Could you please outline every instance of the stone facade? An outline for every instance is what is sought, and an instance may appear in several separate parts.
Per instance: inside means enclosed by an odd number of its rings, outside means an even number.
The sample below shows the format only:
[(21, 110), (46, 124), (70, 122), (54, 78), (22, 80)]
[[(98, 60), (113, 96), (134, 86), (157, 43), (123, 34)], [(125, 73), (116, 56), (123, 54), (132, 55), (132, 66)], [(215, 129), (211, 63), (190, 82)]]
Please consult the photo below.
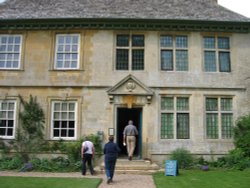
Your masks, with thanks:
[[(119, 109), (139, 109), (140, 123), (139, 149), (137, 153), (140, 158), (150, 158), (156, 161), (160, 162), (172, 151), (178, 148), (183, 147), (198, 155), (209, 156), (213, 155), (218, 156), (225, 154), (233, 147), (232, 139), (206, 139), (205, 130), (205, 96), (233, 96), (233, 115), (234, 119), (250, 112), (250, 82), (249, 55), (250, 34), (226, 33), (212, 33), (220, 35), (230, 36), (231, 46), (231, 73), (208, 73), (203, 71), (203, 55), (202, 36), (206, 34), (202, 32), (174, 32), (175, 36), (186, 34), (189, 38), (189, 70), (184, 72), (168, 72), (160, 70), (159, 34), (174, 34), (170, 32), (144, 31), (131, 31), (129, 32), (144, 34), (145, 38), (145, 69), (141, 71), (119, 71), (114, 69), (115, 59), (115, 36), (120, 31), (100, 30), (72, 30), (69, 32), (81, 34), (80, 62), (81, 66), (80, 70), (61, 71), (53, 69), (54, 58), (55, 38), (55, 33), (62, 33), (66, 31), (19, 31), (23, 36), (21, 71), (0, 71), (1, 100), (11, 99), (18, 100), (18, 94), (28, 99), (29, 95), (36, 96), (46, 115), (46, 139), (52, 140), (51, 104), (52, 100), (72, 100), (77, 101), (77, 117), (76, 136), (73, 140), (92, 133), (102, 132), (104, 136), (103, 144), (107, 139), (111, 127), (119, 143), (118, 134), (121, 134), (120, 125), (118, 121)], [(161, 129), (161, 98), (165, 95), (189, 96), (190, 132), (190, 139), (161, 139), (160, 135)], [(132, 113), (128, 111), (124, 113)]]
[[(232, 137), (222, 136), (221, 122), (218, 126), (218, 138), (208, 138), (207, 134), (206, 103), (206, 98), (218, 98), (218, 102), (225, 98), (231, 98), (232, 106), (230, 110), (234, 122), (239, 117), (250, 113), (250, 19), (232, 12), (220, 6), (213, 0), (191, 0), (181, 1), (163, 0), (159, 1), (133, 0), (84, 0), (79, 1), (71, 0), (48, 0), (44, 1), (26, 0), (8, 0), (0, 5), (0, 58), (0, 102), (15, 101), (15, 111), (9, 106), (9, 113), (11, 117), (1, 117), (0, 130), (0, 137), (4, 139), (14, 139), (16, 129), (19, 125), (18, 113), (21, 109), (18, 94), (28, 100), (30, 95), (36, 96), (45, 113), (45, 138), (52, 141), (60, 139), (60, 134), (69, 136), (61, 136), (66, 140), (76, 140), (90, 134), (99, 134), (102, 139), (103, 145), (107, 140), (109, 134), (113, 134), (122, 150), (122, 155), (127, 154), (122, 144), (122, 132), (129, 119), (133, 119), (139, 131), (135, 155), (139, 158), (148, 158), (160, 164), (174, 150), (178, 148), (186, 148), (192, 153), (206, 158), (217, 157), (225, 154), (234, 147)], [(143, 56), (144, 69), (139, 70), (116, 70), (116, 37), (121, 34), (130, 35), (140, 35), (144, 37)], [(168, 70), (161, 70), (161, 52), (160, 39), (162, 35), (177, 36), (186, 36), (188, 43), (186, 48), (188, 67), (185, 71)], [(219, 71), (209, 72), (204, 70), (204, 36), (228, 38), (230, 48), (225, 51), (230, 53), (230, 71)], [(163, 97), (169, 97), (176, 101), (178, 97), (188, 99), (188, 110), (183, 110), (180, 114), (188, 115), (187, 127), (185, 138), (178, 138), (177, 133), (178, 126), (176, 122), (178, 114), (174, 108), (173, 115), (173, 134), (168, 138), (162, 136), (163, 130), (162, 115), (170, 112), (162, 110), (162, 101)], [(61, 69), (55, 68), (56, 47), (57, 35), (74, 34), (79, 35), (78, 52), (79, 67), (71, 69)], [(20, 67), (12, 69), (8, 67), (8, 61), (14, 57), (11, 47), (5, 53), (4, 46), (8, 36), (21, 35), (20, 60)], [(64, 119), (60, 117), (61, 128), (55, 120), (58, 113), (62, 116), (67, 113), (67, 118), (73, 118), (74, 122), (67, 120), (68, 125), (64, 127)], [(60, 105), (71, 101), (66, 111), (62, 109), (57, 112), (55, 101)], [(7, 119), (10, 124), (10, 128), (13, 132), (7, 132), (8, 128), (3, 122)], [(1, 112), (7, 112), (2, 106)], [(69, 132), (59, 133), (63, 129)]]

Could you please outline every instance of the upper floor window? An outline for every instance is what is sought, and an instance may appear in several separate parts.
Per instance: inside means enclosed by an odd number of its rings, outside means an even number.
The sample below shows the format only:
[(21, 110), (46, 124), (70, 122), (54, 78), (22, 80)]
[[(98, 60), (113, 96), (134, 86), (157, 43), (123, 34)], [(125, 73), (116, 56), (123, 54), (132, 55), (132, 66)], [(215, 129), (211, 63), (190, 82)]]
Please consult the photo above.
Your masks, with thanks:
[(0, 35), (0, 69), (18, 69), (20, 68), (21, 54), (21, 50), (22, 36), (20, 35)]
[(161, 70), (168, 71), (188, 71), (188, 37), (186, 36), (174, 36), (166, 35), (162, 35), (160, 36), (161, 64)]
[(116, 36), (116, 70), (144, 70), (144, 35), (134, 35), (120, 34)]
[(61, 70), (70, 69), (79, 69), (79, 60), (80, 40), (80, 35), (78, 34), (59, 34), (57, 35), (56, 36), (56, 41), (55, 60), (55, 69), (63, 69)]
[(209, 139), (216, 139), (220, 138), (224, 139), (228, 139), (232, 138), (233, 132), (233, 125), (232, 98), (211, 97), (207, 97), (206, 100), (206, 137)]
[(0, 138), (14, 138), (15, 128), (15, 122), (16, 106), (16, 102), (11, 100), (2, 100), (4, 101), (0, 101)]
[(77, 107), (77, 103), (73, 101), (53, 101), (52, 104), (52, 138), (56, 138), (57, 139), (61, 138), (66, 139), (75, 139), (76, 137), (77, 121), (76, 123)]
[(229, 37), (219, 37), (207, 36), (203, 38), (204, 56), (204, 66), (205, 72), (229, 72), (231, 71), (230, 54), (230, 42)]
[(161, 98), (161, 139), (175, 139), (173, 138), (180, 139), (189, 139), (190, 130), (189, 129), (189, 98), (187, 97), (179, 97), (165, 96)]

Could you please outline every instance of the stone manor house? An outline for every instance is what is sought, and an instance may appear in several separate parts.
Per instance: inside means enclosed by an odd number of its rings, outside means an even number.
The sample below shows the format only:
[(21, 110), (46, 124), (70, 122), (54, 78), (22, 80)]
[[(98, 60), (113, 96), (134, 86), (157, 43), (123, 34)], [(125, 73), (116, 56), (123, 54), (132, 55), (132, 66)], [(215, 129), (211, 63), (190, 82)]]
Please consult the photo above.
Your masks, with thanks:
[(60, 140), (75, 141), (86, 135), (98, 133), (105, 143), (109, 135), (113, 135), (122, 149), (121, 155), (125, 155), (125, 149), (122, 145), (122, 132), (128, 120), (132, 119), (139, 130), (135, 155), (142, 159), (147, 158), (160, 162), (176, 148), (187, 148), (191, 153), (208, 157), (225, 155), (233, 146), (232, 129), (238, 117), (250, 113), (250, 19), (233, 12), (219, 5), (216, 0), (6, 0), (0, 4), (0, 137), (7, 140), (14, 139), (19, 122), (20, 101), (18, 95), (28, 100), (30, 95), (35, 96), (46, 114), (45, 131), (46, 140)]

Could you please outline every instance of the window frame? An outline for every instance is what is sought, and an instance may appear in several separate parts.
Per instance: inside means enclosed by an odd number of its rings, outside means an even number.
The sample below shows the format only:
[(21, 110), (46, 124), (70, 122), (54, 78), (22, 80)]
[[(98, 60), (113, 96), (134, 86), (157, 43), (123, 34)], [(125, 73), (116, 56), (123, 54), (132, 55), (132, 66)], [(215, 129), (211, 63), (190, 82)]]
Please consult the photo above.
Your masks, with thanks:
[[(16, 119), (17, 111), (17, 101), (13, 99), (6, 99), (4, 100), (0, 99), (0, 112), (2, 112), (3, 111), (1, 105), (2, 107), (2, 103), (7, 101), (9, 105), (9, 103), (14, 103), (13, 116), (13, 125), (12, 130), (13, 128), (12, 132), (12, 136), (8, 136), (7, 134), (7, 137), (5, 132), (5, 136), (2, 136), (0, 135), (1, 140), (2, 139), (15, 139), (16, 130), (17, 122), (17, 117)], [(0, 117), (0, 121), (2, 119), (7, 121), (9, 120), (8, 117), (6, 118), (5, 119)], [(8, 112), (12, 110), (6, 109), (7, 113)], [(2, 128), (1, 125), (0, 127)], [(7, 130), (7, 125), (6, 128)]]
[[(75, 140), (77, 139), (78, 125), (78, 115), (79, 111), (78, 106), (78, 101), (73, 99), (67, 100), (63, 100), (53, 99), (55, 100), (51, 100), (51, 105), (50, 109), (51, 109), (50, 133), (50, 138), (53, 140), (61, 140), (59, 139), (68, 140)], [(55, 121), (54, 114), (54, 107), (56, 103), (59, 103), (61, 105), (62, 103), (66, 103), (68, 107), (69, 103), (74, 103), (74, 137), (69, 137), (69, 134), (66, 135), (68, 136), (61, 136), (59, 132), (59, 136), (54, 136), (54, 119)], [(60, 110), (59, 113), (65, 112)], [(57, 121), (61, 121), (63, 120), (62, 118)], [(59, 127), (58, 130), (60, 129), (61, 131), (62, 127)], [(66, 130), (68, 130), (71, 128), (67, 127)], [(69, 121), (69, 119), (67, 119), (67, 124)], [(69, 113), (69, 111), (65, 111), (67, 112), (65, 113)]]
[[(189, 70), (189, 38), (188, 34), (175, 34), (161, 33), (159, 36), (159, 46), (160, 50), (159, 51), (160, 71), (167, 72), (188, 72)], [(185, 51), (187, 54), (187, 66), (186, 70), (177, 70), (177, 52), (180, 51)], [(172, 53), (172, 69), (164, 69), (162, 63), (162, 51), (171, 51)], [(171, 37), (172, 41), (172, 46), (165, 47), (161, 45), (162, 40), (160, 39), (165, 36), (167, 37)], [(187, 46), (185, 47), (178, 47), (176, 43), (178, 37), (184, 37), (186, 38)]]
[[(234, 119), (234, 100), (233, 96), (209, 96), (209, 95), (204, 97), (204, 109), (205, 113), (204, 118), (204, 123), (205, 129), (204, 127), (205, 132), (204, 134), (206, 139), (211, 140), (229, 140), (233, 139), (233, 135)], [(216, 114), (217, 116), (217, 133), (218, 137), (214, 137), (210, 135), (208, 135), (207, 114)], [(231, 126), (231, 132), (230, 136), (223, 137), (223, 126), (222, 122), (223, 120), (222, 116), (226, 114), (230, 114), (232, 119)], [(207, 109), (207, 99), (216, 99), (217, 101), (217, 110), (213, 110), (209, 111)], [(221, 104), (222, 99), (230, 99), (231, 101), (231, 110), (223, 110), (222, 107), (222, 102)]]
[[(161, 95), (160, 98), (160, 139), (163, 140), (187, 140), (191, 138), (190, 122), (190, 112), (191, 114), (190, 107), (190, 95)], [(172, 114), (173, 118), (172, 136), (170, 138), (164, 137), (162, 135), (162, 115), (164, 114)], [(186, 132), (187, 136), (187, 138), (180, 138), (177, 136), (181, 133), (178, 132), (178, 124), (177, 126), (178, 120), (178, 115), (179, 115), (188, 114), (188, 132)], [(173, 98), (173, 109), (165, 109), (167, 110), (162, 109), (162, 99), (165, 98)], [(177, 109), (177, 99), (181, 99), (179, 98), (186, 98), (188, 101), (188, 109), (183, 110)], [(164, 136), (166, 136), (165, 134)]]
[[(118, 32), (116, 33), (115, 34), (115, 45), (114, 43), (115, 48), (114, 64), (114, 70), (117, 71), (145, 71), (145, 42), (146, 42), (145, 38), (145, 34), (144, 33), (128, 32), (130, 33)], [(127, 50), (128, 52), (128, 68), (126, 69), (118, 69), (117, 66), (118, 62), (117, 61), (117, 51), (119, 50)], [(143, 52), (143, 68), (141, 69), (133, 69), (133, 64), (134, 66), (133, 59), (133, 52), (137, 51), (135, 50), (142, 50)], [(128, 46), (118, 46), (117, 43), (118, 39), (117, 41), (118, 36), (128, 36)], [(133, 36), (142, 36), (143, 38), (143, 46), (133, 46)]]
[[(54, 50), (53, 55), (54, 53), (53, 64), (53, 70), (60, 71), (71, 71), (80, 70), (82, 67), (81, 62), (83, 50), (81, 50), (82, 48), (82, 39), (83, 41), (82, 33), (80, 32), (73, 32), (71, 33), (54, 33)], [(74, 67), (65, 67), (65, 65), (62, 67), (57, 67), (57, 63), (58, 45), (58, 37), (61, 37), (59, 36), (63, 36), (65, 37), (69, 36), (73, 37), (74, 36), (78, 36), (77, 51), (77, 58), (76, 63), (77, 61), (77, 65), (74, 69)], [(74, 54), (72, 51), (67, 53), (71, 55)], [(67, 54), (66, 52), (62, 52), (63, 55)], [(65, 63), (65, 59), (63, 59), (63, 64)], [(73, 43), (70, 43), (70, 48), (72, 44)], [(65, 46), (65, 43), (63, 43), (63, 46)], [(71, 61), (70, 65), (72, 63)]]
[[(19, 49), (18, 53), (13, 52), (15, 51), (10, 52), (12, 51), (7, 51), (7, 50), (3, 53), (0, 52), (0, 54), (6, 54), (6, 57), (8, 54), (19, 54), (19, 57), (17, 61), (18, 61), (18, 66), (13, 68), (14, 67), (8, 67), (6, 66), (7, 60), (7, 56), (6, 59), (6, 61), (3, 61), (5, 65), (4, 67), (0, 67), (0, 71), (7, 70), (21, 70), (22, 68), (23, 53), (24, 39), (24, 35), (21, 33), (5, 34), (7, 33), (0, 33), (0, 40), (1, 40), (1, 36), (4, 37), (12, 37), (10, 36), (16, 37), (20, 37)], [(13, 64), (13, 58), (11, 61), (11, 64)], [(9, 44), (10, 43), (6, 43), (7, 47)], [(1, 42), (0, 43), (1, 45)]]
[[(203, 71), (207, 73), (230, 73), (232, 72), (231, 65), (232, 64), (231, 57), (231, 37), (226, 35), (225, 36), (221, 35), (216, 35), (211, 34), (207, 35), (203, 35), (202, 38), (203, 57)], [(206, 65), (205, 52), (213, 52), (215, 55), (215, 64), (216, 71), (206, 70)], [(228, 71), (225, 71), (221, 70), (220, 54), (222, 53), (228, 53), (229, 60)], [(215, 47), (213, 48), (206, 48), (205, 45), (205, 41), (204, 43), (205, 38), (214, 38), (215, 40), (215, 44), (214, 42)], [(219, 39), (222, 38), (227, 38), (228, 40), (228, 49), (226, 48), (219, 48)]]

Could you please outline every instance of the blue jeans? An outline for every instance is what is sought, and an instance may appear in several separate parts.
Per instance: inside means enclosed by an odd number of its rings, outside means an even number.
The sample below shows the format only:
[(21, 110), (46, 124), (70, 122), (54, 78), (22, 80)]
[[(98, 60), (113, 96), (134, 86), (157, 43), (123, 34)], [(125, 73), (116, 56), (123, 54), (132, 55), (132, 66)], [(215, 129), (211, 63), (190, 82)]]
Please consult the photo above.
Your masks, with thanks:
[(114, 175), (116, 161), (116, 157), (107, 157), (109, 158), (105, 158), (105, 170), (107, 178), (112, 180)]

